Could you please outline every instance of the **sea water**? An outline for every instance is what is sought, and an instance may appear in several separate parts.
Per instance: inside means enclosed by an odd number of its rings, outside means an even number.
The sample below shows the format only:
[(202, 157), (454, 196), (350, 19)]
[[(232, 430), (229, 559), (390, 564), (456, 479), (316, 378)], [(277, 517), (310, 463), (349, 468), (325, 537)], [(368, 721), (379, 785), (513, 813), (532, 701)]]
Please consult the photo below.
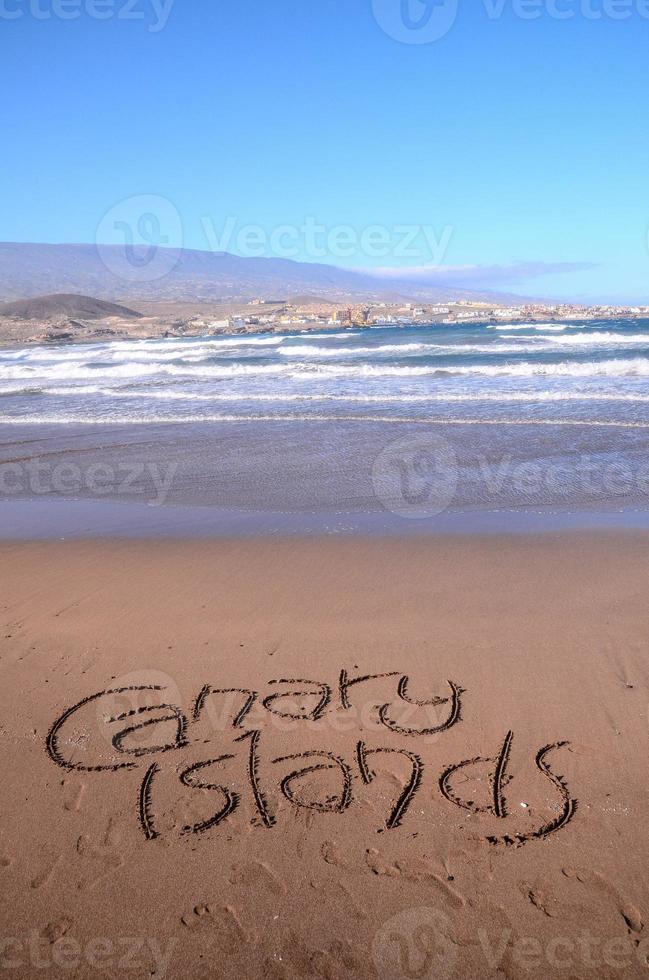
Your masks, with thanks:
[[(440, 521), (441, 513), (553, 509), (563, 512), (649, 508), (649, 320), (607, 320), (586, 322), (425, 325), (276, 334), (218, 336), (42, 346), (0, 351), (0, 493), (3, 499), (66, 496), (64, 480), (47, 481), (47, 469), (65, 461), (81, 469), (103, 462), (112, 473), (100, 493), (82, 477), (68, 480), (69, 497), (138, 501), (155, 505), (200, 505), (254, 513), (338, 515), (344, 529), (346, 515), (385, 514), (406, 522)], [(150, 466), (175, 466), (164, 500), (155, 496)], [(33, 459), (46, 460), (40, 484), (15, 469)], [(127, 487), (116, 470), (131, 465), (133, 471)]]

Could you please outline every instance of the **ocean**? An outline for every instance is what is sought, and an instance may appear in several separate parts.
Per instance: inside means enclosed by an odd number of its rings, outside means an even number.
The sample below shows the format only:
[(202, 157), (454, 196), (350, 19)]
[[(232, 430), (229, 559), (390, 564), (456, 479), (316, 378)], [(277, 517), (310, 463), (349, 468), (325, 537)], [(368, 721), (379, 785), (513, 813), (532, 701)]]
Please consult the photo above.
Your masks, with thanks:
[[(310, 514), (315, 529), (354, 530), (364, 514), (388, 528), (441, 527), (450, 515), (493, 514), (643, 513), (649, 510), (649, 320), (609, 320), (584, 323), (417, 325), (303, 333), (224, 336), (37, 347), (0, 351), (0, 494), (3, 500), (54, 499), (142, 503), (150, 507), (207, 507), (226, 516), (265, 515), (281, 530)], [(153, 467), (176, 467), (164, 493), (154, 494)], [(86, 472), (99, 462), (107, 468), (101, 491)], [(70, 467), (67, 482), (52, 472), (66, 463)], [(40, 483), (33, 477), (34, 459), (41, 464)], [(130, 480), (120, 479), (118, 470), (132, 467)]]

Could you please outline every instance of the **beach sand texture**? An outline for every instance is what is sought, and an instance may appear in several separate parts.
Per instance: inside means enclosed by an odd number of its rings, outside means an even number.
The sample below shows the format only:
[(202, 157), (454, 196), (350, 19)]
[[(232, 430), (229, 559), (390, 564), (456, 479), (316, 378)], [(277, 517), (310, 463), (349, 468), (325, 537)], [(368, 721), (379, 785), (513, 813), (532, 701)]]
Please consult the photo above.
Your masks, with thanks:
[(560, 537), (205, 541), (57, 542), (2, 545), (0, 739), (2, 766), (0, 874), (3, 973), (8, 977), (326, 977), (639, 977), (648, 975), (649, 911), (647, 810), (649, 558), (646, 535), (577, 534)]

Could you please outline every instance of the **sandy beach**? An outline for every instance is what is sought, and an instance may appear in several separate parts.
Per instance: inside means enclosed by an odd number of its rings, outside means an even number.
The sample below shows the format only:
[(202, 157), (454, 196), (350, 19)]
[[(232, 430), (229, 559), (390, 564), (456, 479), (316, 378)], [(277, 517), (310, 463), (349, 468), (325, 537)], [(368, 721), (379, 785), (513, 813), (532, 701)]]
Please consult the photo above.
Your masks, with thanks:
[(363, 3), (120, 0), (0, 0), (5, 86), (0, 277), (0, 980), (649, 980), (649, 220), (646, 209), (649, 133), (630, 94), (646, 90), (649, 0), (483, 0), (369, 0)]
[(2, 544), (0, 737), (4, 762), (0, 848), (2, 971), (7, 977), (327, 977), (645, 977), (649, 953), (646, 814), (648, 537), (615, 533), (533, 537), (44, 542)]

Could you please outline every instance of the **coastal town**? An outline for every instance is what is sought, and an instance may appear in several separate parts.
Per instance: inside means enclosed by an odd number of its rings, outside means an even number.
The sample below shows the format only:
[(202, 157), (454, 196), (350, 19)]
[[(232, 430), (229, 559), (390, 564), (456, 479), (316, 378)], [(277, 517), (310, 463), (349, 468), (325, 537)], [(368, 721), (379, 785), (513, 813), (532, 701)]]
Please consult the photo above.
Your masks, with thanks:
[(370, 305), (353, 305), (326, 303), (307, 299), (286, 303), (257, 299), (248, 304), (248, 309), (238, 311), (224, 320), (210, 322), (199, 316), (188, 321), (188, 326), (202, 326), (208, 331), (228, 328), (230, 332), (248, 332), (253, 328), (272, 331), (320, 329), (326, 327), (354, 328), (373, 326), (397, 326), (416, 323), (434, 326), (471, 322), (545, 322), (571, 320), (584, 321), (604, 319), (643, 317), (649, 316), (649, 306), (629, 306), (526, 303), (516, 306), (502, 306), (482, 301), (466, 300), (430, 304), (381, 302)]
[(123, 301), (122, 306), (79, 294), (56, 294), (0, 305), (0, 347), (28, 344), (71, 343), (113, 340), (205, 336), (226, 334), (291, 333), (421, 325), (433, 329), (461, 325), (607, 321), (617, 319), (649, 318), (649, 306), (630, 306), (559, 304), (527, 302), (516, 305), (499, 305), (480, 300), (466, 299), (435, 303), (379, 301), (353, 304), (345, 299), (338, 302), (310, 296), (294, 297), (288, 300), (260, 298), (237, 303), (225, 301), (203, 302)]

